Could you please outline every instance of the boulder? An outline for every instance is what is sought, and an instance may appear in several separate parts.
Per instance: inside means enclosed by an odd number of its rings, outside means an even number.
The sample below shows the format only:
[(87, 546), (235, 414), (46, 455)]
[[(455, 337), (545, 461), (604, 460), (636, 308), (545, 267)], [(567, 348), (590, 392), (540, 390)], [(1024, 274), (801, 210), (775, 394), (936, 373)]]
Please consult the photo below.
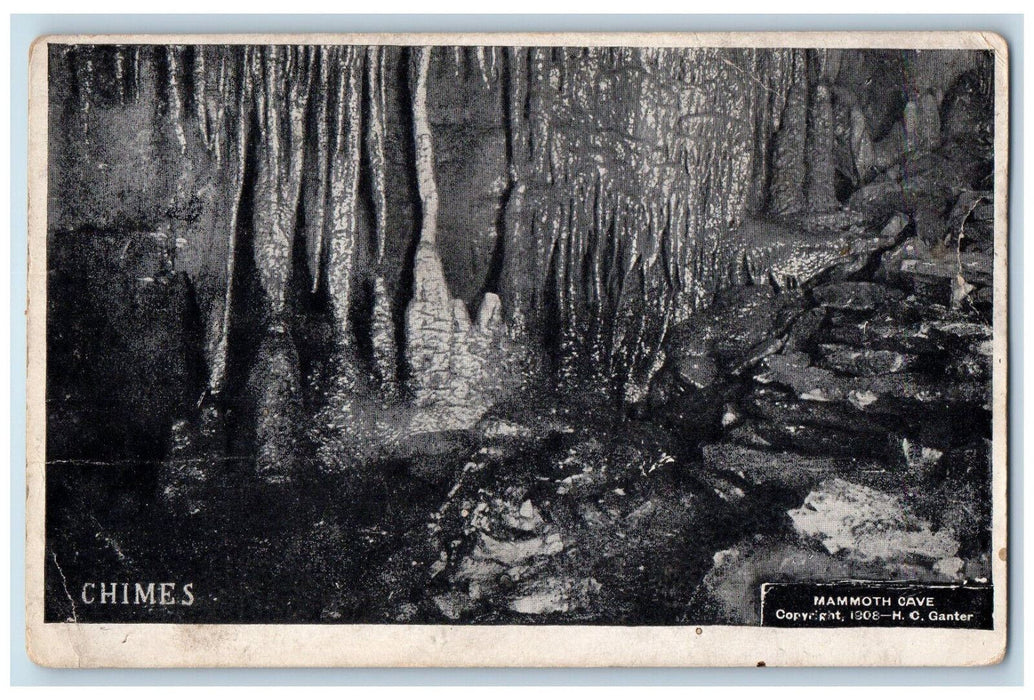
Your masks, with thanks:
[(825, 367), (842, 373), (857, 376), (869, 376), (901, 372), (915, 364), (915, 356), (901, 353), (892, 350), (858, 349), (840, 344), (821, 344), (819, 348), (820, 364)]
[(898, 497), (839, 478), (834, 478), (823, 482), (806, 497), (803, 506), (788, 512), (795, 529), (801, 536), (819, 542), (829, 553), (863, 561), (881, 561), (941, 563), (941, 569), (949, 568), (958, 551), (960, 544), (954, 532), (947, 528), (934, 532), (929, 523), (920, 519), (906, 509)]
[(811, 425), (836, 431), (851, 431), (875, 436), (884, 434), (888, 426), (879, 421), (877, 416), (866, 415), (848, 404), (818, 402), (803, 400), (774, 387), (759, 387), (742, 401), (743, 408), (750, 414), (759, 418), (774, 422)]
[(885, 304), (888, 300), (899, 298), (901, 294), (882, 285), (869, 282), (840, 282), (816, 287), (812, 293), (819, 305), (827, 308), (850, 311), (871, 311)]
[(775, 383), (792, 389), (799, 398), (818, 401), (832, 401), (846, 398), (845, 382), (831, 372), (811, 365), (811, 358), (804, 352), (789, 352), (767, 357), (762, 363), (761, 372), (755, 375), (755, 381), (764, 384)]
[(785, 351), (808, 351), (827, 318), (827, 310), (821, 307), (817, 307), (808, 310), (801, 314), (791, 325), (787, 332), (784, 347)]
[(787, 317), (803, 304), (798, 293), (777, 293), (768, 285), (741, 288), (727, 292), (715, 309), (718, 321), (713, 347), (716, 355), (726, 367), (737, 367), (757, 352), (758, 348), (771, 340), (786, 323)]
[(733, 287), (722, 292), (713, 305), (692, 316), (686, 321), (673, 329), (667, 345), (667, 354), (680, 376), (685, 375), (689, 385), (696, 386), (713, 382), (717, 368), (708, 358), (715, 357), (725, 368), (734, 368), (748, 358), (756, 346), (772, 338), (777, 328), (785, 322), (786, 308), (799, 304), (799, 295), (779, 294), (768, 284), (753, 286)]
[(982, 133), (989, 133), (992, 123), (992, 100), (988, 99), (991, 89), (986, 78), (977, 69), (962, 74), (948, 90), (942, 104), (942, 133), (945, 138), (971, 138)]
[[(796, 423), (784, 418), (778, 421), (747, 421), (736, 429), (741, 434), (747, 431), (760, 441), (756, 444), (812, 455), (840, 457), (862, 457), (883, 454), (884, 442), (880, 436), (849, 430), (839, 430), (824, 426), (817, 426), (805, 423)], [(736, 440), (735, 435), (729, 435), (729, 440)]]
[(933, 472), (941, 463), (945, 453), (942, 449), (925, 445), (913, 439), (906, 437), (900, 437), (893, 442), (899, 451), (897, 455), (907, 470), (915, 473), (922, 477), (933, 477)]
[(752, 485), (777, 484), (797, 488), (809, 488), (826, 478), (838, 475), (847, 475), (863, 472), (883, 472), (885, 467), (875, 462), (856, 458), (815, 457), (788, 451), (765, 450), (721, 443), (703, 446), (704, 463), (707, 467), (719, 473), (729, 473), (738, 475)]
[(758, 431), (756, 421), (747, 421), (739, 424), (728, 430), (726, 430), (722, 437), (723, 443), (729, 443), (737, 445), (762, 449), (768, 449), (773, 447), (773, 443)]
[(681, 357), (675, 361), (675, 367), (678, 378), (687, 386), (697, 389), (705, 389), (714, 385), (720, 376), (719, 370), (715, 361), (709, 356), (688, 355)]
[(537, 580), (522, 589), (518, 595), (508, 602), (508, 606), (512, 611), (526, 615), (538, 615), (567, 612), (571, 608), (570, 593), (570, 581), (556, 577), (550, 577)]
[(935, 405), (939, 407), (986, 406), (990, 399), (990, 388), (985, 382), (969, 381), (952, 381), (947, 378), (936, 379), (920, 374), (904, 373), (858, 377), (846, 377), (808, 364), (811, 358), (801, 352), (770, 356), (763, 363), (763, 371), (755, 377), (756, 381), (766, 384), (775, 383), (792, 389), (799, 399), (824, 402), (846, 402), (860, 410), (899, 415), (912, 416), (917, 404)]
[(825, 274), (844, 274), (861, 269), (873, 254), (893, 244), (898, 230), (864, 226), (868, 220), (879, 226), (895, 213), (892, 209), (874, 217), (867, 217), (849, 209), (838, 209), (794, 218), (752, 219), (746, 221), (739, 227), (725, 232), (720, 252), (723, 257), (720, 264), (730, 271), (728, 284), (740, 286), (774, 286), (781, 290), (797, 288)]
[(906, 354), (921, 354), (925, 355), (942, 353), (945, 349), (943, 344), (935, 337), (930, 334), (930, 325), (922, 322), (911, 322), (894, 314), (879, 314), (864, 321), (850, 321), (842, 317), (833, 316), (827, 336), (834, 342), (855, 347), (876, 350), (888, 350)]
[(993, 331), (991, 326), (987, 324), (956, 320), (945, 319), (932, 321), (928, 325), (930, 334), (945, 344), (957, 347), (963, 347), (972, 342), (985, 342), (991, 340)]
[(501, 519), (503, 524), (513, 530), (524, 532), (534, 532), (539, 531), (544, 528), (545, 524), (543, 519), (540, 513), (531, 500), (525, 500), (515, 512), (511, 510), (504, 511), (501, 515)]
[(434, 596), (433, 601), (439, 612), (449, 620), (458, 620), (469, 612), (474, 608), (474, 604), (467, 595), (457, 592), (449, 592)]
[(918, 236), (911, 236), (892, 249), (887, 251), (880, 256), (880, 263), (876, 273), (877, 279), (895, 284), (908, 285), (908, 279), (902, 273), (902, 263), (907, 260), (917, 260), (931, 258), (930, 246)]
[(945, 251), (939, 256), (930, 255), (904, 258), (896, 263), (897, 267), (891, 274), (904, 281), (913, 292), (921, 297), (943, 305), (955, 305), (976, 288), (991, 285), (993, 276), (991, 255), (978, 251), (960, 253)]

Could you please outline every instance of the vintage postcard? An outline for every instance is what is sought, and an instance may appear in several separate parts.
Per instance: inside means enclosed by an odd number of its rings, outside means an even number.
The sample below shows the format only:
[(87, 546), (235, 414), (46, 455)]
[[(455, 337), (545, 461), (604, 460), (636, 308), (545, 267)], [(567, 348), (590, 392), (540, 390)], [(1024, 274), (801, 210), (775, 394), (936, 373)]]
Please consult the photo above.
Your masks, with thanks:
[(1006, 650), (1006, 304), (1008, 48), (1000, 36), (978, 32), (914, 33), (46, 36), (31, 54), (27, 639), (31, 658), (50, 666), (575, 666), (972, 665), (997, 663)]

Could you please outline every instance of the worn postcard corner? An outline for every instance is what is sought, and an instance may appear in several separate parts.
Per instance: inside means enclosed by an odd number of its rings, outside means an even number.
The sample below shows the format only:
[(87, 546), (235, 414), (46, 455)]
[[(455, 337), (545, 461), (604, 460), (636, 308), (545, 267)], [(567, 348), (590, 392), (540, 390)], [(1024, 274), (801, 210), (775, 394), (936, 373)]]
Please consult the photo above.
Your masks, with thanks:
[(962, 666), (999, 663), (1006, 646), (1008, 60), (1001, 36), (980, 31), (674, 34), (476, 34), (47, 36), (31, 48), (26, 641), (34, 662), (56, 667), (261, 666)]

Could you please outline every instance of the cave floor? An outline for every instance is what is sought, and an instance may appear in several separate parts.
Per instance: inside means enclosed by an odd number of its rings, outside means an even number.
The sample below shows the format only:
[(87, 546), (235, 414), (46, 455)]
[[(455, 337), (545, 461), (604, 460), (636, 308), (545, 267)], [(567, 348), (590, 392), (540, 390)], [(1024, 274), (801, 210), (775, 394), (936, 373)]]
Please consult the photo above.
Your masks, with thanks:
[[(256, 481), (254, 459), (226, 459), (203, 470), (216, 476), (170, 503), (163, 470), (141, 463), (48, 467), (48, 619), (80, 621), (683, 624), (757, 622), (756, 584), (765, 580), (907, 579), (932, 581), (987, 580), (989, 445), (986, 439), (987, 309), (950, 309), (886, 287), (848, 281), (825, 285), (794, 301), (802, 305), (780, 348), (748, 370), (635, 411), (613, 408), (596, 397), (541, 394), (498, 405), (471, 431), (440, 436), (405, 457), (372, 461), (355, 470), (329, 474), (309, 463), (287, 484)], [(83, 581), (167, 581), (194, 584), (192, 606), (76, 606), (76, 591)], [(870, 554), (872, 528), (886, 540), (897, 530), (917, 533), (921, 542), (913, 550)], [(871, 529), (837, 519), (871, 519)], [(953, 546), (940, 552), (943, 531)]]

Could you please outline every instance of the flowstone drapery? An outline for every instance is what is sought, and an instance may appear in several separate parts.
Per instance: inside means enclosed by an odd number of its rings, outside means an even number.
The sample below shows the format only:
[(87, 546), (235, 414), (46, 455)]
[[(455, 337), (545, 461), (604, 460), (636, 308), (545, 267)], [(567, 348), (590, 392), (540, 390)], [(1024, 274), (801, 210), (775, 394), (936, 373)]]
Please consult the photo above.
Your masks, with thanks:
[(868, 69), (849, 52), (808, 50), (483, 47), (225, 46), (56, 46), (52, 53), (50, 231), (76, 237), (145, 231), (168, 256), (168, 271), (188, 277), (198, 308), (205, 379), (199, 401), (229, 402), (255, 437), (261, 468), (274, 480), (291, 472), (300, 415), (310, 412), (338, 431), (383, 422), (386, 409), (410, 433), (467, 427), (513, 386), (545, 378), (565, 390), (590, 391), (612, 401), (637, 403), (664, 360), (669, 333), (730, 285), (790, 277), (764, 243), (769, 218), (812, 217), (807, 246), (854, 249), (834, 234), (840, 203), (905, 152), (935, 146), (940, 101), (955, 76), (972, 66), (884, 52), (881, 65), (902, 72), (906, 87), (896, 104), (858, 77)]

